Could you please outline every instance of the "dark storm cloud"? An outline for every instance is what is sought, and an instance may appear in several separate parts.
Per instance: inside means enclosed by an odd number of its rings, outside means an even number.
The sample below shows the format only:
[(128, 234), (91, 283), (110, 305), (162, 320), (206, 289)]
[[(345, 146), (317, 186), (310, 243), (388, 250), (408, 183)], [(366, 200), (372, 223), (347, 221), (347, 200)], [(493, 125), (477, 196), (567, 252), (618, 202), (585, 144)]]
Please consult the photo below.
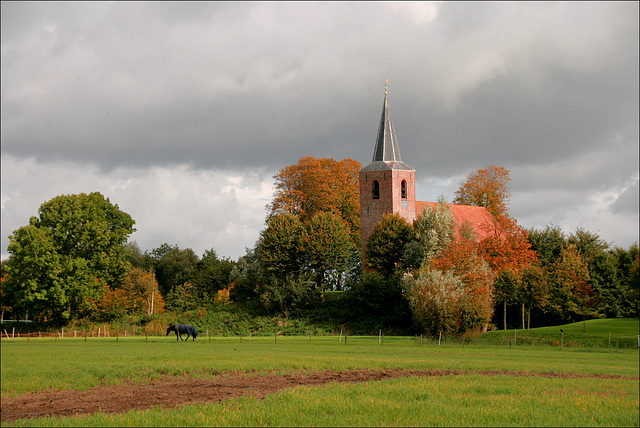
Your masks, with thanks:
[[(511, 170), (514, 212), (538, 221), (577, 218), (580, 204), (595, 204), (637, 218), (637, 211), (631, 212), (634, 179), (637, 194), (639, 89), (638, 2), (575, 3), (469, 2), (420, 3), (416, 2), (156, 2), (6, 2), (2, 4), (2, 156), (16, 168), (20, 165), (82, 165), (109, 176), (126, 171), (150, 178), (155, 168), (190, 168), (197, 171), (240, 171), (267, 177), (304, 156), (352, 158), (365, 164), (370, 161), (382, 105), (384, 79), (389, 78), (389, 101), (404, 161), (416, 169), (420, 182), (435, 183), (429, 194), (445, 191), (451, 200), (458, 181), (473, 171), (493, 163)], [(3, 220), (8, 216), (19, 191), (3, 187)], [(264, 184), (252, 187), (260, 199), (270, 192)], [(191, 174), (179, 169), (177, 180), (194, 183)], [(220, 188), (221, 199), (234, 199), (234, 192)], [(55, 195), (62, 184), (53, 181), (47, 194)], [(243, 204), (252, 199), (237, 186)], [(223, 205), (206, 208), (223, 212)], [(142, 186), (128, 187), (142, 193)]]
[[(142, 165), (191, 163), (198, 167), (252, 167), (260, 165), (279, 166), (324, 147), (327, 156), (369, 158), (371, 136), (380, 103), (382, 77), (392, 77), (390, 99), (404, 151), (412, 155), (414, 167), (446, 175), (491, 163), (534, 164), (570, 157), (599, 145), (637, 117), (637, 36), (633, 24), (608, 35), (614, 43), (592, 48), (608, 65), (581, 63), (580, 45), (574, 62), (553, 61), (565, 52), (544, 38), (517, 31), (504, 17), (518, 17), (513, 5), (444, 3), (432, 26), (409, 25), (382, 5), (218, 4), (139, 3), (107, 5), (35, 4), (3, 4), (3, 76), (3, 137), (3, 149), (12, 154), (48, 159), (63, 158), (96, 162), (106, 169), (125, 164)], [(523, 10), (536, 13), (555, 32), (561, 24), (538, 11), (563, 12), (545, 5)], [(574, 19), (568, 35), (588, 29), (589, 22)], [(485, 39), (491, 53), (484, 58), (473, 51)], [(432, 88), (450, 72), (449, 90)], [(516, 51), (507, 36), (524, 38)], [(313, 12), (335, 19), (318, 24)], [(34, 58), (27, 52), (36, 45), (42, 58)], [(589, 37), (576, 39), (576, 43), (589, 43)], [(620, 19), (622, 14), (610, 12), (611, 19)], [(592, 17), (582, 4), (575, 7)]]

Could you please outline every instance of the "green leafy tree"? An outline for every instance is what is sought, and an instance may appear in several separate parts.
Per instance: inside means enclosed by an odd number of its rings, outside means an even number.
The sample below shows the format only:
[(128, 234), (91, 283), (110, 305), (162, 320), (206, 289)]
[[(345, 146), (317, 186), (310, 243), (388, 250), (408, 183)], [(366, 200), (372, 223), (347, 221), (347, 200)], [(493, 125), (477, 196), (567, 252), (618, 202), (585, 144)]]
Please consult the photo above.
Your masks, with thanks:
[(605, 251), (610, 246), (596, 234), (585, 230), (579, 227), (574, 233), (570, 234), (567, 240), (567, 244), (575, 246), (576, 250), (580, 253), (582, 258), (585, 263), (589, 264)]
[(290, 274), (285, 277), (277, 276), (271, 276), (261, 283), (258, 290), (260, 297), (265, 309), (270, 313), (273, 311), (283, 313), (287, 318), (291, 315), (301, 315), (303, 310), (318, 303), (320, 294), (306, 274), (302, 274), (294, 275)]
[(589, 284), (597, 296), (599, 305), (599, 311), (610, 317), (615, 317), (622, 316), (623, 310), (624, 287), (621, 283), (617, 268), (617, 261), (615, 255), (609, 251), (609, 244), (602, 239), (598, 234), (587, 231), (579, 227), (574, 233), (570, 234), (567, 240), (567, 245), (574, 245), (584, 261), (587, 265), (589, 272)]
[(556, 226), (546, 226), (545, 230), (537, 230), (533, 228), (528, 231), (528, 239), (531, 244), (531, 249), (535, 251), (542, 266), (549, 266), (558, 260), (566, 243), (566, 238), (560, 228)]
[(618, 308), (620, 311), (620, 316), (629, 317), (638, 317), (639, 313), (640, 293), (640, 278), (639, 274), (640, 264), (640, 251), (637, 243), (635, 243), (627, 250), (617, 246), (612, 252), (615, 256), (617, 261), (617, 271), (620, 287)]
[(258, 248), (258, 256), (265, 271), (268, 275), (277, 276), (283, 281), (290, 275), (296, 276), (300, 274), (301, 269), (303, 265), (301, 243), (301, 237), (304, 227), (298, 216), (288, 213), (281, 213), (270, 218), (266, 229), (261, 233)]
[(120, 210), (117, 205), (111, 204), (109, 199), (97, 192), (88, 194), (68, 195), (58, 196), (42, 204), (39, 210), (39, 216), (34, 225), (49, 230), (58, 253), (67, 257), (86, 260), (91, 270), (111, 288), (120, 285), (130, 268), (127, 251), (125, 245), (129, 236), (135, 231), (134, 226), (135, 222), (130, 215)]
[(11, 237), (8, 249), (11, 254), (7, 267), (8, 280), (7, 287), (17, 309), (40, 317), (62, 322), (74, 317), (90, 313), (103, 292), (103, 285), (114, 287), (121, 285), (130, 268), (127, 251), (124, 246), (129, 236), (135, 229), (133, 219), (98, 193), (59, 196), (42, 204), (39, 210), (39, 217), (31, 217), (29, 225), (18, 228)]
[(197, 263), (197, 272), (195, 276), (195, 282), (199, 291), (202, 296), (215, 296), (218, 291), (228, 287), (230, 283), (230, 274), (235, 263), (228, 258), (219, 258), (215, 250), (211, 249), (206, 251)]
[(173, 286), (166, 296), (166, 305), (168, 309), (178, 312), (182, 312), (196, 309), (202, 306), (202, 302), (197, 293), (197, 291), (193, 283), (187, 282), (181, 284), (177, 284)]
[(409, 267), (417, 268), (433, 259), (442, 255), (449, 247), (455, 239), (455, 227), (456, 221), (443, 196), (441, 196), (439, 203), (436, 207), (425, 209), (413, 223), (413, 227), (414, 235), (412, 240), (407, 244), (404, 257), (406, 266)]
[(520, 274), (520, 279), (517, 290), (517, 299), (522, 305), (522, 317), (523, 329), (525, 329), (525, 312), (527, 316), (526, 328), (530, 330), (531, 318), (531, 309), (536, 308), (544, 310), (548, 299), (548, 288), (544, 269), (537, 263), (523, 268)]
[(503, 304), (503, 329), (507, 330), (507, 305), (516, 302), (518, 286), (520, 278), (513, 270), (503, 270), (497, 275), (494, 285), (494, 297), (496, 302)]
[(124, 245), (127, 250), (129, 254), (129, 260), (132, 267), (139, 268), (146, 271), (153, 271), (154, 267), (154, 260), (152, 256), (147, 253), (143, 253), (136, 242), (132, 241), (127, 243)]
[(588, 316), (597, 316), (597, 297), (589, 283), (589, 270), (580, 253), (573, 244), (564, 248), (558, 261), (551, 266), (548, 276), (549, 284), (549, 301), (548, 308), (562, 319), (566, 321), (583, 319)]
[(458, 333), (459, 329), (461, 313), (467, 297), (462, 280), (452, 272), (447, 272), (424, 265), (416, 274), (407, 274), (403, 280), (404, 289), (415, 321), (429, 334), (435, 336), (441, 332), (446, 335)]
[(327, 273), (335, 272), (340, 279), (347, 266), (354, 246), (349, 234), (349, 227), (341, 217), (331, 212), (318, 212), (310, 218), (301, 234), (301, 249), (306, 257), (309, 269), (314, 273), (318, 287), (324, 292)]
[(378, 332), (382, 327), (386, 330), (406, 331), (412, 326), (411, 319), (411, 310), (407, 300), (403, 294), (402, 283), (402, 277), (398, 275), (385, 276), (378, 272), (371, 272), (363, 275), (362, 279), (350, 281), (348, 289), (345, 293), (347, 305), (344, 311), (350, 314), (352, 320), (357, 320), (360, 325), (364, 327), (367, 333)]
[(394, 214), (389, 213), (384, 215), (380, 222), (376, 224), (367, 242), (367, 246), (365, 252), (367, 265), (371, 268), (382, 273), (386, 276), (393, 274), (397, 267), (402, 263), (406, 245), (411, 239), (413, 233), (412, 228), (403, 217), (396, 213)]
[(239, 302), (244, 304), (253, 303), (258, 296), (258, 289), (264, 282), (265, 275), (257, 253), (256, 248), (252, 249), (246, 248), (246, 254), (238, 259), (230, 272), (229, 277), (233, 285), (230, 291), (230, 299), (234, 302)]
[[(192, 284), (195, 280), (198, 268), (198, 257), (191, 248), (181, 249), (176, 246), (172, 247), (167, 251), (168, 247), (162, 246), (158, 251), (154, 250), (155, 254), (161, 255), (159, 259), (156, 259), (154, 263), (155, 273), (161, 293), (165, 296), (168, 296), (169, 292), (176, 287), (181, 287), (186, 283)], [(170, 306), (170, 299), (167, 297), (167, 305)], [(194, 296), (198, 293), (194, 292)]]

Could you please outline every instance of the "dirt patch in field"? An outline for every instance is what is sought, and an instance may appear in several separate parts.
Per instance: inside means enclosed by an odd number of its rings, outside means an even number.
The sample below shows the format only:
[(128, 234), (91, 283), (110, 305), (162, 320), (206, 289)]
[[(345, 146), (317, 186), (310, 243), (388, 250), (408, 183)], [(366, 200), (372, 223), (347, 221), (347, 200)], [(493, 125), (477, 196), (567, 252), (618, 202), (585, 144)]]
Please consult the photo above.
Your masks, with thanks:
[[(310, 386), (322, 385), (331, 382), (354, 383), (404, 377), (427, 377), (472, 374), (464, 371), (453, 371), (388, 369), (390, 370), (371, 370), (308, 372), (301, 372), (290, 374), (268, 374), (224, 373), (213, 378), (204, 379), (187, 376), (179, 377), (165, 377), (145, 383), (125, 382), (121, 385), (108, 385), (85, 390), (44, 391), (16, 397), (2, 397), (0, 416), (1, 422), (9, 422), (24, 418), (36, 418), (48, 416), (86, 415), (101, 411), (105, 413), (117, 413), (136, 409), (141, 410), (155, 407), (172, 408), (188, 404), (209, 402), (213, 403), (244, 396), (253, 396), (261, 399), (279, 390), (303, 385)], [(488, 376), (506, 375), (511, 376), (532, 376), (572, 378), (581, 377), (624, 378), (620, 376), (602, 375), (586, 375), (551, 373), (535, 373), (494, 371), (476, 372), (475, 373)]]

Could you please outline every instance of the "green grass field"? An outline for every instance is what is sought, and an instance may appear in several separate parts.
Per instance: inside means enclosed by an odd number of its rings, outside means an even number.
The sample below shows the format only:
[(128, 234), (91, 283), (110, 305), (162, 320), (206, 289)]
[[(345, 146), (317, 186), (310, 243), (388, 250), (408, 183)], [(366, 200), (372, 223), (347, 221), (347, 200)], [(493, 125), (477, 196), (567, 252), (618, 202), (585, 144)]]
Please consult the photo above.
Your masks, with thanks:
[[(86, 389), (105, 384), (118, 384), (124, 381), (146, 382), (164, 375), (187, 375), (195, 377), (209, 377), (231, 370), (288, 373), (300, 371), (404, 368), (408, 369), (463, 370), (466, 375), (425, 378), (406, 378), (356, 384), (331, 383), (320, 387), (301, 387), (280, 391), (262, 400), (243, 398), (215, 404), (199, 404), (168, 410), (157, 408), (120, 414), (98, 414), (86, 417), (46, 418), (18, 421), (7, 426), (397, 426), (638, 426), (638, 376), (639, 372), (638, 349), (580, 346), (518, 345), (494, 345), (482, 342), (424, 341), (422, 347), (416, 338), (385, 337), (382, 345), (377, 337), (348, 337), (347, 343), (336, 336), (302, 337), (254, 338), (199, 338), (194, 342), (177, 342), (175, 336), (163, 337), (94, 338), (36, 339), (3, 339), (1, 351), (2, 397), (15, 396), (47, 389)], [(611, 321), (628, 335), (638, 331), (638, 320), (594, 320), (586, 322), (587, 334), (608, 337), (612, 325), (601, 321)], [(584, 375), (613, 375), (625, 378), (584, 377), (580, 378), (530, 377), (501, 375), (485, 377), (484, 371), (540, 373), (572, 373)], [(576, 328), (582, 333), (582, 323), (551, 328), (550, 336), (563, 327), (566, 337)], [(490, 332), (494, 337), (514, 332)], [(538, 329), (530, 332), (544, 334), (545, 330)]]

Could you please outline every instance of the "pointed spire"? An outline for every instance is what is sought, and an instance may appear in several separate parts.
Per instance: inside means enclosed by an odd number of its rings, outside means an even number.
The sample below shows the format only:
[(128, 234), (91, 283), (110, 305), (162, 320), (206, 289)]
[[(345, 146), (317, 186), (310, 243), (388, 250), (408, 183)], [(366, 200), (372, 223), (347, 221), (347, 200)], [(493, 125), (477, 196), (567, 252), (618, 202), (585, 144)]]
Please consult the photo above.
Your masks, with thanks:
[(371, 164), (362, 169), (362, 171), (384, 170), (388, 169), (403, 170), (412, 170), (414, 169), (402, 162), (398, 143), (395, 130), (391, 116), (387, 96), (387, 88), (388, 78), (385, 82), (385, 93), (383, 107), (379, 125), (373, 157)]
[(396, 162), (401, 160), (400, 152), (396, 134), (390, 112), (387, 96), (386, 86), (383, 107), (377, 137), (374, 153), (372, 161)]

